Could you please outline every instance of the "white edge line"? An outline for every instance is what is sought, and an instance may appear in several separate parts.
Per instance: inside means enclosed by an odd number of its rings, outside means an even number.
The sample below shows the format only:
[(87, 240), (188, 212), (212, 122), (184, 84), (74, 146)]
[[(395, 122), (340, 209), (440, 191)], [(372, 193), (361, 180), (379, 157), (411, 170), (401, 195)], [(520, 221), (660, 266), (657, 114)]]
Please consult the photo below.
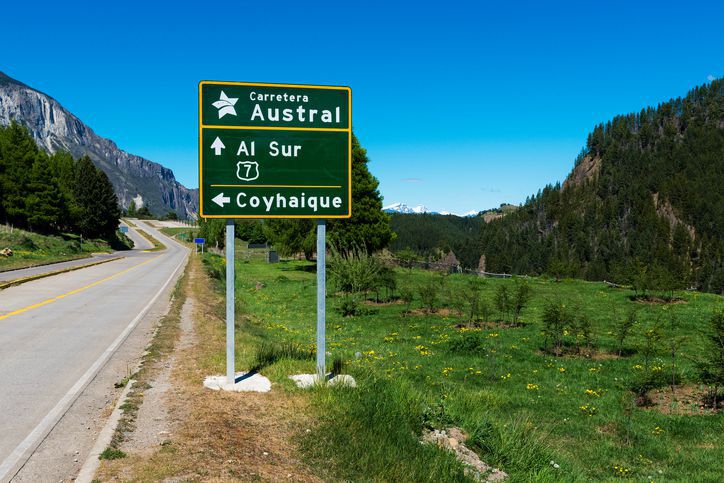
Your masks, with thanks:
[[(180, 268), (185, 264), (188, 257), (184, 256), (181, 262), (164, 284), (149, 302), (129, 324), (124, 330), (70, 389), (33, 430), (9, 455), (0, 466), (0, 480), (5, 481), (13, 478), (22, 467), (17, 469), (8, 479), (9, 474), (27, 451), (37, 446), (42, 438), (49, 432), (70, 407), (81, 392), (129, 335), (158, 299), (176, 275)], [(177, 243), (182, 249), (186, 248)]]

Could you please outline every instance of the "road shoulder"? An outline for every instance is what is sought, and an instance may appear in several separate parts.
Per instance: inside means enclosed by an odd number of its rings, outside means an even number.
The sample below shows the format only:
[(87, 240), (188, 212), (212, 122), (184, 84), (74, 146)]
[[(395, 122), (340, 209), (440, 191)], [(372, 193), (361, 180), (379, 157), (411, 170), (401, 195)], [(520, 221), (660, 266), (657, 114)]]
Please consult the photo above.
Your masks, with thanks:
[[(119, 459), (102, 462), (96, 477), (102, 481), (115, 480), (157, 481), (176, 478), (196, 480), (215, 479), (249, 479), (272, 480), (287, 479), (313, 481), (318, 480), (302, 461), (294, 442), (306, 420), (307, 401), (301, 394), (287, 392), (280, 389), (264, 394), (234, 394), (205, 390), (201, 383), (209, 371), (223, 372), (224, 361), (217, 356), (224, 348), (224, 328), (219, 308), (224, 304), (212, 290), (199, 258), (191, 256), (185, 286), (187, 301), (178, 307), (173, 351), (159, 351), (156, 358), (147, 358), (148, 368), (141, 368), (138, 389), (130, 394), (125, 405), (130, 409), (128, 418), (120, 422), (115, 444), (126, 456)], [(166, 347), (168, 335), (175, 330), (169, 328), (169, 332), (155, 343)]]
[(116, 401), (123, 389), (119, 383), (135, 372), (155, 333), (158, 322), (169, 310), (170, 305), (169, 301), (175, 282), (184, 270), (177, 270), (171, 281), (158, 296), (127, 337), (94, 377), (38, 446), (30, 457), (16, 474), (12, 481), (61, 481), (74, 479), (96, 441), (115, 405)]

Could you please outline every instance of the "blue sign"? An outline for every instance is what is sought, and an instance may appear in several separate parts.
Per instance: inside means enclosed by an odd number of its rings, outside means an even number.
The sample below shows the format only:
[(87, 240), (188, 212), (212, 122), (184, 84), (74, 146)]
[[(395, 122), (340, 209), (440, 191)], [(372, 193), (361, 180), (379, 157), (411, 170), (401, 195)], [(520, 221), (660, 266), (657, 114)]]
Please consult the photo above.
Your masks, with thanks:
[(204, 243), (205, 245), (205, 239), (203, 238), (195, 238), (194, 241), (194, 243), (203, 245)]
[(120, 232), (123, 233), (128, 233), (129, 230), (127, 226), (120, 226)]

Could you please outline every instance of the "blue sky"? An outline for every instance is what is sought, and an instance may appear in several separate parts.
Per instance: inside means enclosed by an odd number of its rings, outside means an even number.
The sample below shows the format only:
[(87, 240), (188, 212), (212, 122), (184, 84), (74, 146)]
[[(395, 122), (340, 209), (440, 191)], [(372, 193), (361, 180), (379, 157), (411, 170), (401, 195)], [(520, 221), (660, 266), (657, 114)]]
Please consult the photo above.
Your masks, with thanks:
[(458, 212), (496, 207), (503, 202), (519, 203), (546, 184), (564, 179), (594, 124), (681, 95), (694, 86), (724, 74), (723, 2), (578, 2), (282, 2), (86, 2), (14, 2), (3, 6), (3, 41), (0, 47), (0, 70), (56, 98), (95, 131), (116, 141), (121, 148), (171, 167), (182, 184), (197, 187), (197, 82), (203, 79), (351, 85), (353, 92), (354, 129), (371, 158), (370, 169), (380, 180), (386, 205), (398, 201)]

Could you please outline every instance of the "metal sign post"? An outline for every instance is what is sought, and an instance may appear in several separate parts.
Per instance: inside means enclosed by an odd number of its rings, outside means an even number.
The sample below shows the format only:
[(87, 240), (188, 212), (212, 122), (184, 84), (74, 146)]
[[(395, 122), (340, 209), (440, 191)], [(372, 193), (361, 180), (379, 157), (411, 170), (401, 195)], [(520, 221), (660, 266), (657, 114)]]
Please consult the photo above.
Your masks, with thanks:
[(227, 383), (231, 385), (235, 384), (235, 279), (235, 267), (234, 263), (235, 259), (235, 224), (233, 219), (227, 219), (226, 224), (226, 363)]
[(316, 338), (317, 348), (317, 372), (320, 381), (326, 377), (326, 276), (326, 220), (320, 218), (317, 225), (317, 334)]

